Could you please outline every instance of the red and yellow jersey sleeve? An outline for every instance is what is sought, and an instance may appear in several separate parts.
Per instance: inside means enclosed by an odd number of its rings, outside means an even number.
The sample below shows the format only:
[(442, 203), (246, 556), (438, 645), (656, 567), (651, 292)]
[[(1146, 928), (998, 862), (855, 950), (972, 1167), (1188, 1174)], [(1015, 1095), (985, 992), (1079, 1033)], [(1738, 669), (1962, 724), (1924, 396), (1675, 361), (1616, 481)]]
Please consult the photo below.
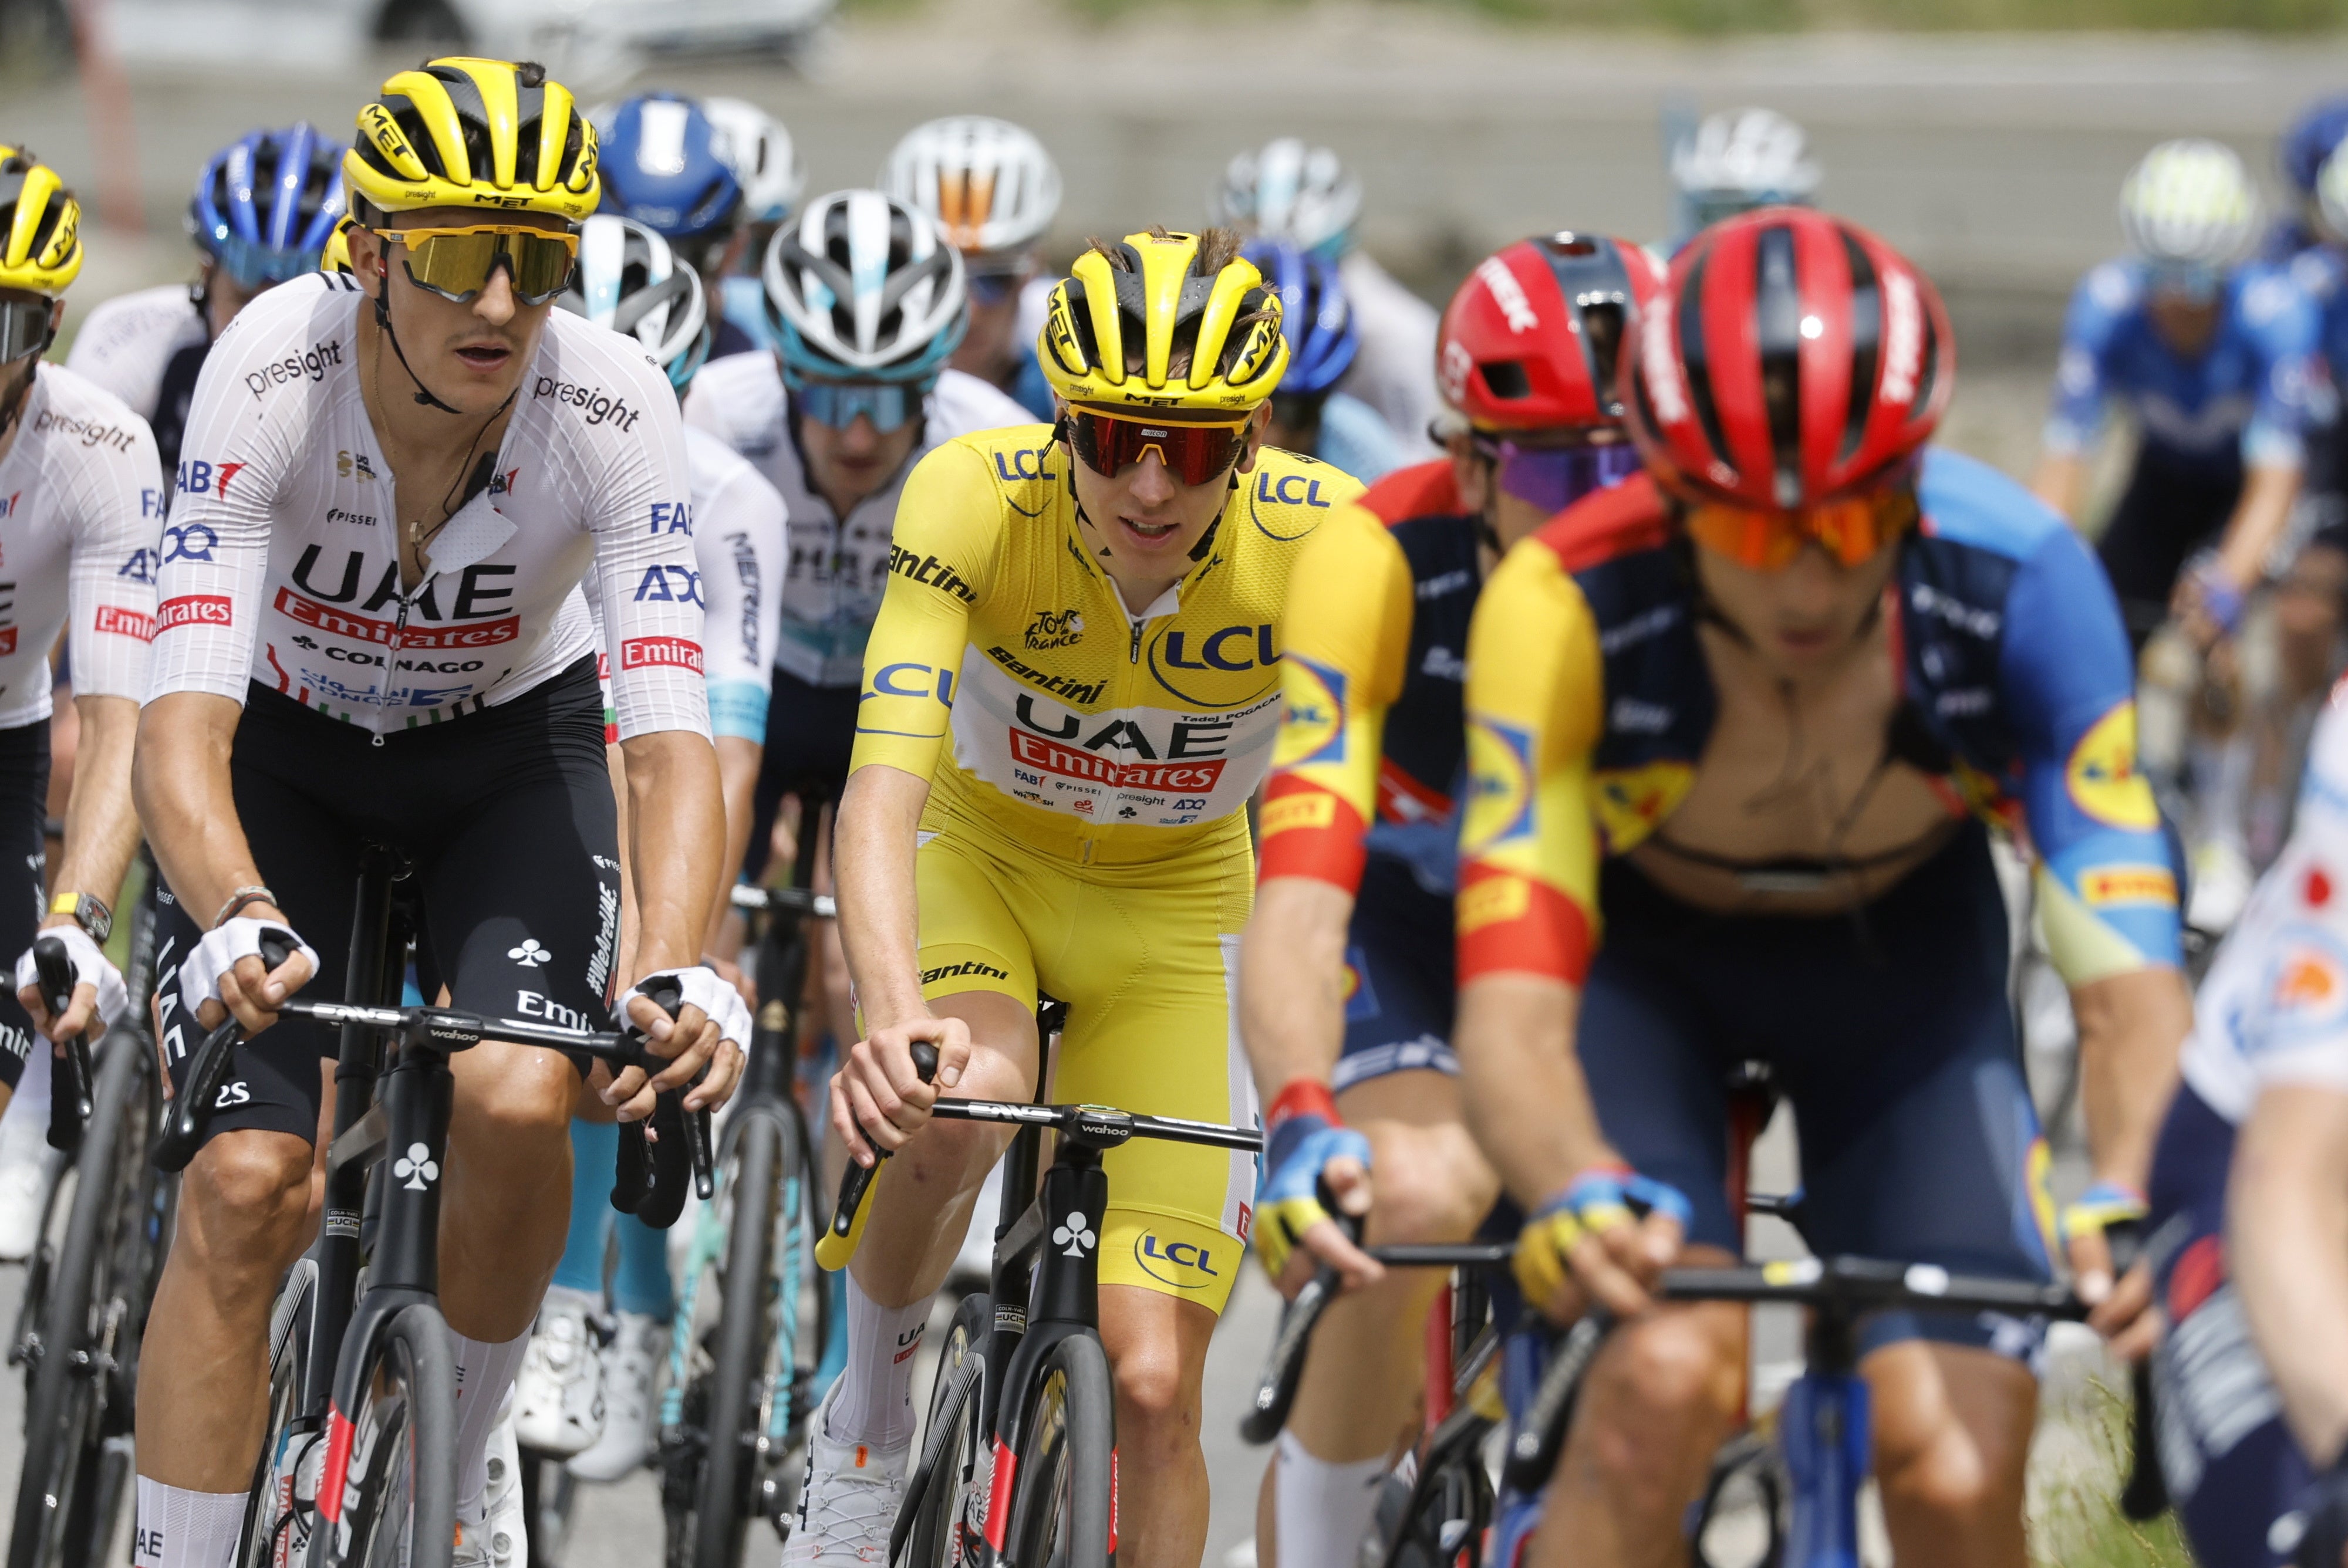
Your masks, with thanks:
[(1358, 887), (1365, 858), (1365, 837), (1374, 817), (1385, 713), (1400, 694), (1412, 626), (1413, 577), (1406, 557), (1381, 518), (1358, 504), (1338, 507), (1306, 544), (1292, 576), (1283, 613), (1282, 716), (1266, 800), (1258, 823), (1262, 843), (1262, 877), (1303, 876), (1324, 880), (1351, 893)]
[(1493, 573), (1477, 604), (1468, 638), (1466, 707), (1468, 774), (1456, 910), (1458, 983), (1496, 973), (1520, 973), (1581, 983), (1597, 938), (1596, 879), (1601, 853), (1591, 799), (1592, 754), (1602, 732), (1603, 677), (1594, 619), (1578, 584), (1554, 551), (1538, 537), (1518, 545)]

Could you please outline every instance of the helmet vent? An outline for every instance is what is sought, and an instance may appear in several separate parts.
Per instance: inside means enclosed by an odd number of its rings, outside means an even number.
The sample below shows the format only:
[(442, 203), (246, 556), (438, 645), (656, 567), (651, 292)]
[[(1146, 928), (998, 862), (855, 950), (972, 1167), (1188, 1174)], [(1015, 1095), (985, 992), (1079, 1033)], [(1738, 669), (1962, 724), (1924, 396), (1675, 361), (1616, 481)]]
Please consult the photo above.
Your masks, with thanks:
[(1678, 319), (1673, 325), (1684, 364), (1690, 401), (1704, 434), (1706, 444), (1715, 462), (1725, 465), (1732, 454), (1727, 446), (1711, 380), (1707, 342), (1704, 329), (1702, 306), (1713, 256), (1708, 249), (1690, 270), (1675, 306)]
[(1840, 236), (1852, 279), (1851, 367), (1844, 433), (1837, 461), (1846, 463), (1857, 451), (1862, 440), (1878, 379), (1882, 336), (1882, 296), (1879, 278), (1870, 258), (1846, 229)]
[(1529, 378), (1521, 362), (1512, 361), (1487, 361), (1478, 365), (1485, 382), (1494, 396), (1504, 400), (1520, 400), (1530, 395), (1531, 389)]
[(1765, 410), (1772, 452), (1776, 493), (1780, 505), (1792, 506), (1802, 495), (1801, 406), (1801, 333), (1803, 311), (1793, 231), (1787, 227), (1771, 227), (1757, 235), (1756, 252), (1756, 325)]

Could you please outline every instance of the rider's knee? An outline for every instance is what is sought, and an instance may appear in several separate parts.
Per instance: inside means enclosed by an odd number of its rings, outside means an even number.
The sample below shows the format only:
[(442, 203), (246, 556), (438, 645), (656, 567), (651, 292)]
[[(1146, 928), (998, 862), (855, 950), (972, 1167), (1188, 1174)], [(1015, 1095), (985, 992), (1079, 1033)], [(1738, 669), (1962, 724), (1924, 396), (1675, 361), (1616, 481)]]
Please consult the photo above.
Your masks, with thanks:
[(1372, 1240), (1380, 1243), (1447, 1242), (1472, 1235), (1498, 1194), (1498, 1180), (1460, 1126), (1439, 1128), (1397, 1128), (1374, 1132), (1373, 1202), (1369, 1225)]
[(1896, 1515), (1924, 1519), (1945, 1530), (1968, 1530), (1985, 1525), (2020, 1507), (2024, 1455), (2002, 1456), (1988, 1450), (1952, 1416), (1943, 1424), (1903, 1441), (1890, 1434), (1881, 1434), (1875, 1458), (1877, 1477), (1888, 1510)]
[(1623, 1330), (1591, 1374), (1590, 1455), (1609, 1485), (1630, 1489), (1624, 1495), (1647, 1491), (1677, 1469), (1679, 1458), (1726, 1428), (1736, 1413), (1742, 1380), (1739, 1353), (1701, 1313), (1665, 1313)]
[(1159, 1449), (1197, 1446), (1200, 1419), (1200, 1390), (1195, 1377), (1187, 1372), (1178, 1346), (1170, 1342), (1129, 1345), (1114, 1366), (1117, 1423), (1121, 1444)]
[[(461, 1079), (451, 1121), (452, 1135), (464, 1137), (469, 1157), (475, 1150), (528, 1151), (530, 1159), (541, 1159), (544, 1145), (552, 1138), (567, 1136), (577, 1096), (577, 1078), (550, 1053), (514, 1046), (509, 1071), (469, 1073)], [(495, 1051), (498, 1042), (487, 1042), (476, 1050)]]
[(283, 1266), (280, 1255), (299, 1248), (308, 1202), (314, 1155), (308, 1144), (283, 1133), (231, 1132), (210, 1140), (189, 1166), (181, 1200), (196, 1222), (187, 1229), (205, 1259), (272, 1273)]

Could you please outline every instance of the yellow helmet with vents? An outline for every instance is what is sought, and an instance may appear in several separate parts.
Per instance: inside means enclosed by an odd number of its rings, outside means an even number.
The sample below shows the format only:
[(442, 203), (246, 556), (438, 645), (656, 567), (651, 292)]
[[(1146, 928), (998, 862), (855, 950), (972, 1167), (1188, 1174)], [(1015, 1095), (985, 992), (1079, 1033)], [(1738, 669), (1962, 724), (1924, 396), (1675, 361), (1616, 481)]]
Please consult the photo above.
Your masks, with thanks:
[[(1201, 236), (1159, 230), (1129, 235), (1113, 248), (1088, 250), (1052, 292), (1038, 346), (1041, 368), (1056, 395), (1070, 405), (1248, 411), (1266, 402), (1277, 387), (1289, 360), (1278, 293), (1268, 288), (1255, 267), (1220, 243), (1203, 247)], [(1202, 252), (1230, 255), (1212, 270), (1201, 268)]]
[(349, 233), (357, 221), (353, 214), (345, 212), (330, 231), (322, 250), (319, 271), (346, 274), (353, 274), (355, 270), (349, 252)]
[(79, 239), (80, 206), (57, 173), (28, 151), (0, 144), (0, 286), (26, 290), (54, 298), (62, 293), (82, 268), (83, 252)]
[(343, 166), (349, 189), (386, 213), (448, 206), (542, 213), (579, 221), (596, 210), (600, 197), (596, 134), (569, 91), (534, 63), (447, 56), (394, 75), (357, 116), (357, 135)]

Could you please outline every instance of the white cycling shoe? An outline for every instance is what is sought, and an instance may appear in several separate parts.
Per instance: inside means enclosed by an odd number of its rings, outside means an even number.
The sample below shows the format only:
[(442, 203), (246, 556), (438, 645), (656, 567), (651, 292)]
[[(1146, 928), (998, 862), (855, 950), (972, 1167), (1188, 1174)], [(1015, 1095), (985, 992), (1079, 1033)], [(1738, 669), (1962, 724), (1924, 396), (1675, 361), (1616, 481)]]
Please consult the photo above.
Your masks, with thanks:
[(601, 1376), (604, 1412), (602, 1433), (594, 1443), (568, 1461), (569, 1473), (584, 1481), (604, 1482), (621, 1480), (644, 1464), (652, 1450), (655, 1432), (655, 1387), (669, 1348), (670, 1332), (667, 1319), (621, 1311), (615, 1336), (601, 1353)]
[(487, 1485), (480, 1516), (469, 1518), (460, 1510), (452, 1568), (528, 1568), (527, 1521), (518, 1443), (514, 1422), (514, 1395), (510, 1391), (489, 1434), (486, 1457)]
[[(0, 1263), (15, 1263), (26, 1261), (36, 1248), (49, 1195), (65, 1162), (63, 1155), (41, 1146), (37, 1152), (23, 1151), (27, 1157), (11, 1157), (0, 1165)], [(20, 1152), (11, 1147), (6, 1153), (15, 1156)]]
[(912, 1443), (883, 1448), (832, 1440), (828, 1434), (829, 1410), (839, 1387), (836, 1384), (816, 1413), (810, 1426), (807, 1470), (800, 1494), (797, 1523), (783, 1553), (783, 1568), (886, 1568), (890, 1533), (904, 1494)]
[(592, 1325), (598, 1298), (580, 1290), (556, 1286), (549, 1287), (513, 1392), (513, 1430), (520, 1445), (558, 1459), (577, 1455), (593, 1446), (603, 1431), (605, 1416), (599, 1337)]

